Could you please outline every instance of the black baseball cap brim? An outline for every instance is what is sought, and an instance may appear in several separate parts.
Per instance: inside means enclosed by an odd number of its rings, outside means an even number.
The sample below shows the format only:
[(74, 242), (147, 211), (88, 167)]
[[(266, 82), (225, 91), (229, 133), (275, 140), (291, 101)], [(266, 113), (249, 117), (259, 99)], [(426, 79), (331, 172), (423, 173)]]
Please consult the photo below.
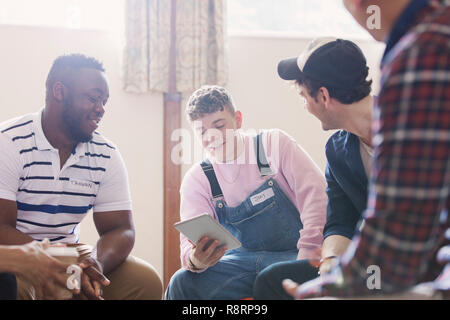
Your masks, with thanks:
[(301, 76), (302, 72), (300, 70), (297, 63), (297, 57), (291, 57), (293, 58), (288, 58), (281, 60), (278, 64), (278, 74), (282, 79), (287, 80), (293, 80), (297, 79)]

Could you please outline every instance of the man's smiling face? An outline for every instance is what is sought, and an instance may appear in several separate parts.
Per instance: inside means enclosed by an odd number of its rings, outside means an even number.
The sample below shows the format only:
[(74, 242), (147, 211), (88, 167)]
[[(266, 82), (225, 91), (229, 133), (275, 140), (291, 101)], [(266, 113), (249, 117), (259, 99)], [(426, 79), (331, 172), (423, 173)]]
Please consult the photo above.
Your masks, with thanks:
[(105, 112), (104, 106), (106, 105), (109, 95), (109, 89), (107, 80), (104, 72), (94, 69), (83, 68), (75, 73), (73, 80), (66, 84), (68, 94), (63, 101), (64, 107), (62, 117), (66, 132), (70, 135), (70, 138), (77, 142), (86, 142), (92, 139), (93, 132), (97, 129), (99, 123)]
[(233, 115), (229, 110), (225, 109), (223, 111), (219, 111), (209, 114), (207, 114), (197, 120), (192, 122), (193, 128), (195, 132), (201, 141), (203, 148), (207, 150), (212, 156), (220, 158), (226, 154), (228, 139), (233, 138), (235, 135), (236, 130), (240, 129), (241, 125), (241, 113), (238, 111)]

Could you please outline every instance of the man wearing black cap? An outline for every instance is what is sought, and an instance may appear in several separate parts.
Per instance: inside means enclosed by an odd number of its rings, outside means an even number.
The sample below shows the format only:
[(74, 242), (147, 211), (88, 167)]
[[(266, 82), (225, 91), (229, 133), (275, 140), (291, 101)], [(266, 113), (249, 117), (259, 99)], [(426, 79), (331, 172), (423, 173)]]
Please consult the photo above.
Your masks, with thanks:
[[(368, 176), (370, 171), (372, 154), (371, 139), (371, 126), (373, 98), (370, 94), (372, 81), (367, 81), (368, 69), (364, 55), (356, 44), (347, 40), (326, 37), (313, 40), (300, 56), (283, 60), (278, 64), (278, 73), (282, 79), (295, 81), (300, 94), (304, 98), (308, 111), (320, 120), (324, 130), (342, 129), (331, 136), (326, 146), (327, 165), (326, 172), (328, 202), (327, 207), (327, 220), (324, 230), (324, 241), (321, 254), (322, 258), (318, 265), (321, 274), (327, 273), (336, 262), (336, 258), (344, 252), (360, 225), (361, 215), (366, 206)], [(282, 262), (270, 266), (259, 275), (256, 282), (254, 295), (255, 299), (292, 299), (282, 288), (282, 280), (288, 278), (300, 283), (311, 280), (310, 261), (298, 260), (293, 262)]]

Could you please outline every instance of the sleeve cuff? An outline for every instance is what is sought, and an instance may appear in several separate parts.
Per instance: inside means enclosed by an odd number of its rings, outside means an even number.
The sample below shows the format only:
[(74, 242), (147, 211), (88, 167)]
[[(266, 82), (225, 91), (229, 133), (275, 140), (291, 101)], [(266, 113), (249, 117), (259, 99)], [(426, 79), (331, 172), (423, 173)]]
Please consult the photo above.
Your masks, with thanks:
[(130, 201), (122, 201), (124, 202), (108, 203), (98, 205), (94, 205), (93, 209), (93, 213), (98, 212), (121, 211), (132, 210), (132, 202)]
[(17, 201), (16, 196), (17, 195), (13, 192), (2, 190), (0, 190), (0, 199), (8, 200), (13, 201)]
[(330, 231), (324, 232), (323, 238), (324, 240), (328, 237), (333, 235), (337, 235), (345, 237), (351, 240), (353, 238), (354, 234), (355, 233), (349, 230), (332, 230)]

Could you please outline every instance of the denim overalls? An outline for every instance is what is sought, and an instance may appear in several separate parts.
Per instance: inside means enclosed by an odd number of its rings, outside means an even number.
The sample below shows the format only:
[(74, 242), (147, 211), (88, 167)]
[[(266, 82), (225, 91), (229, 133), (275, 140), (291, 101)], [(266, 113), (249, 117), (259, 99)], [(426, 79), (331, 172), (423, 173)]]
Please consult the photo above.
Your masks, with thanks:
[[(196, 273), (181, 269), (176, 272), (171, 280), (166, 293), (166, 299), (237, 299), (253, 296), (253, 285), (257, 274), (266, 267), (277, 262), (295, 260), (298, 252), (297, 244), (302, 226), (298, 210), (272, 178), (267, 180), (247, 197), (241, 204), (235, 207), (229, 207), (223, 199), (223, 195), (212, 165), (208, 160), (201, 164), (202, 168), (210, 183), (216, 213), (220, 223), (242, 243), (242, 247), (228, 251), (217, 264), (200, 273)], [(269, 176), (273, 174), (267, 162), (261, 139), (261, 133), (255, 137), (255, 149), (258, 168), (262, 176)]]

